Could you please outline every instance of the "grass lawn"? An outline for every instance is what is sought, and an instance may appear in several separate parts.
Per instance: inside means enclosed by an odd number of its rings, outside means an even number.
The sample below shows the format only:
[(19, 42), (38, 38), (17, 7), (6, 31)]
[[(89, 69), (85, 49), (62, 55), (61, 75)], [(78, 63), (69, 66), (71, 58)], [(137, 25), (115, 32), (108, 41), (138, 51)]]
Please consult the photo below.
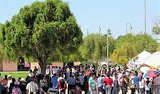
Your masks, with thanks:
[(4, 78), (4, 75), (12, 75), (12, 77), (16, 79), (17, 81), (19, 77), (24, 78), (26, 78), (28, 74), (28, 71), (18, 71), (16, 72), (0, 72), (2, 78)]

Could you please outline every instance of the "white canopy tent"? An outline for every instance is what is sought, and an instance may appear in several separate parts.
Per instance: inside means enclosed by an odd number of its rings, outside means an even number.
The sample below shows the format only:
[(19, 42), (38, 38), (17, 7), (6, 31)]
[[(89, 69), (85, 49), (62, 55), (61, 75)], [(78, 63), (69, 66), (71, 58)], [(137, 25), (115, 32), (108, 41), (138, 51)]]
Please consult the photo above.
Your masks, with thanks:
[(138, 62), (151, 55), (152, 54), (146, 51), (141, 52), (138, 56), (137, 54), (138, 58), (135, 62)]
[(129, 62), (130, 65), (130, 63), (134, 64), (138, 64), (138, 62), (151, 55), (152, 54), (146, 51), (144, 51), (142, 52), (136, 56), (132, 58)]
[(149, 66), (151, 66), (156, 68), (156, 67), (160, 66), (160, 51), (156, 52), (143, 59), (138, 61), (137, 64), (145, 64)]
[(128, 64), (129, 70), (132, 70), (135, 65), (139, 66), (141, 64), (138, 64), (139, 62), (140, 61), (147, 57), (151, 55), (152, 54), (146, 51), (144, 51), (142, 52), (131, 59)]

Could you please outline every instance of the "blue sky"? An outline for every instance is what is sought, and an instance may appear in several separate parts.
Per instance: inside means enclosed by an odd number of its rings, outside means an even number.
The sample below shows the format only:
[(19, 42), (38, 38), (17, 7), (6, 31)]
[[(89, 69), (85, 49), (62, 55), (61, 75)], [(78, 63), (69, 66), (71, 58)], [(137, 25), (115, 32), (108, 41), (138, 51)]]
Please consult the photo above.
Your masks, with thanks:
[[(72, 12), (75, 16), (77, 20), (77, 22), (81, 28), (84, 35), (85, 37), (88, 29), (89, 33), (98, 33), (99, 31), (99, 27), (101, 27), (101, 33), (104, 34), (107, 32), (107, 29), (110, 29), (114, 38), (116, 38), (121, 35), (125, 35), (126, 31), (130, 31), (130, 25), (126, 23), (131, 23), (132, 27), (132, 33), (136, 34), (137, 33), (144, 31), (144, 0), (63, 0), (68, 2), (71, 10)], [(36, 0), (0, 0), (0, 23), (5, 23), (6, 19), (10, 21), (13, 15), (18, 14), (19, 10), (26, 5), (30, 5), (31, 3), (35, 1)], [(146, 0), (146, 5), (147, 25), (147, 33), (151, 34), (151, 30), (153, 25), (154, 25), (154, 17), (158, 16), (159, 15), (160, 17), (160, 0)], [(127, 29), (126, 27), (127, 24)]]

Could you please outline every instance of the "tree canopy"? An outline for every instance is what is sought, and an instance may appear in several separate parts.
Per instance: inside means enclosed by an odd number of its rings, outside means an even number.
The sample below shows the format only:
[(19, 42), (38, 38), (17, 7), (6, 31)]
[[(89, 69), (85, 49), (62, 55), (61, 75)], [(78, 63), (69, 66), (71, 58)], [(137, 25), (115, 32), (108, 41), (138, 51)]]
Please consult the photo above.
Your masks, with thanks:
[(130, 59), (137, 55), (139, 53), (145, 50), (151, 53), (155, 52), (157, 50), (158, 44), (156, 40), (152, 37), (149, 35), (145, 33), (143, 34), (135, 34), (137, 35), (127, 34), (126, 35), (119, 37), (119, 38), (116, 42), (116, 48), (112, 54), (111, 56), (111, 60), (119, 64), (121, 64), (126, 65)]
[[(107, 37), (106, 35), (102, 35), (102, 34), (97, 33), (95, 34), (90, 34), (85, 37), (83, 41), (83, 43), (80, 47), (80, 52), (82, 56), (82, 58), (84, 58), (86, 60), (92, 60), (98, 64), (98, 61), (102, 59), (106, 58), (107, 52)], [(115, 44), (115, 40), (110, 36), (108, 37), (109, 39), (109, 46), (110, 52), (108, 53), (112, 53), (115, 47), (114, 48)]]
[(1, 32), (1, 43), (2, 43), (4, 47), (3, 47), (6, 54), (6, 57), (8, 57), (13, 60), (14, 59), (20, 56), (24, 56), (30, 58), (34, 58), (38, 61), (43, 73), (44, 73), (46, 64), (48, 59), (54, 59), (52, 58), (54, 57), (50, 58), (53, 54), (56, 55), (55, 53), (59, 52), (60, 53), (68, 53), (72, 52), (78, 48), (82, 41), (82, 33), (80, 27), (79, 27), (73, 14), (70, 10), (68, 4), (69, 3), (63, 2), (60, 0), (47, 0), (44, 2), (35, 1), (33, 4), (20, 9), (20, 11), (17, 15), (13, 16), (11, 21), (6, 21), (6, 23), (2, 25)]

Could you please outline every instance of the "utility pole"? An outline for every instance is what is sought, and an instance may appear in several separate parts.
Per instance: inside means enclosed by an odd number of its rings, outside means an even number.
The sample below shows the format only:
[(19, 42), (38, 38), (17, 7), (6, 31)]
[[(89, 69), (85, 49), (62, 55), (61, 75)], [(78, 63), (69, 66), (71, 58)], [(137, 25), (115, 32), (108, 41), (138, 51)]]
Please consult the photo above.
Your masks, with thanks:
[(145, 28), (144, 33), (146, 33), (146, 0), (144, 0), (144, 21), (145, 19), (144, 23), (144, 27), (145, 25), (144, 30)]
[(108, 36), (110, 33), (110, 29), (108, 29), (107, 32), (107, 69), (109, 66), (109, 45)]

